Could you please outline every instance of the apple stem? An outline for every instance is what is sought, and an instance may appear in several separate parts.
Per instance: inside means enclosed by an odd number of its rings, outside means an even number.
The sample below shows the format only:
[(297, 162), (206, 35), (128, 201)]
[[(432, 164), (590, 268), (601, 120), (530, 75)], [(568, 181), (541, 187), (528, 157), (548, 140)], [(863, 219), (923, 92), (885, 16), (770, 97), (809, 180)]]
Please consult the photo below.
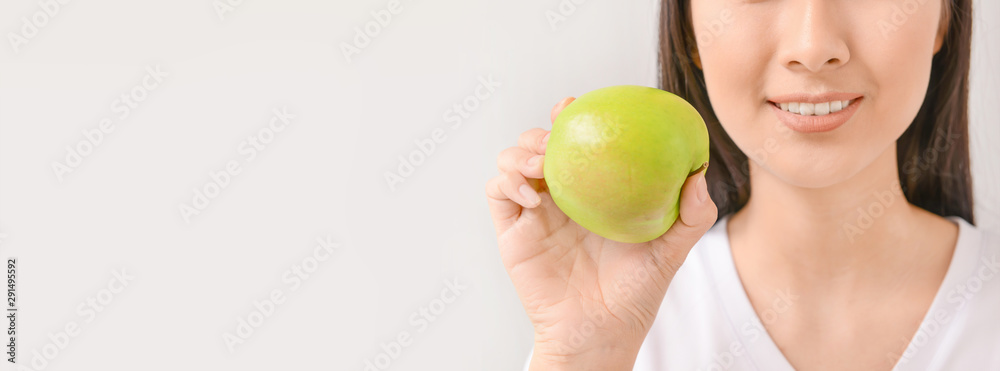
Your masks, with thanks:
[(705, 161), (700, 167), (693, 171), (689, 173), (688, 177), (689, 177), (696, 174), (704, 169), (708, 168), (709, 162)]

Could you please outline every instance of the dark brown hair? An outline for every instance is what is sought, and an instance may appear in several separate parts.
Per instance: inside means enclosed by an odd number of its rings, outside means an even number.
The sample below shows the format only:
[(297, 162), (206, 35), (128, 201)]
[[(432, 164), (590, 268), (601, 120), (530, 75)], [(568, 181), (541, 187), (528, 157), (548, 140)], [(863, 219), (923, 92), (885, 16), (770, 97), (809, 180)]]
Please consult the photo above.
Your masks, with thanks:
[[(968, 112), (969, 75), (971, 54), (972, 14), (972, 0), (944, 0), (942, 25), (948, 28), (942, 47), (933, 58), (930, 80), (923, 104), (913, 122), (897, 141), (897, 156), (900, 184), (908, 202), (941, 216), (957, 216), (974, 225), (969, 151)], [(660, 88), (686, 99), (702, 114), (709, 132), (711, 164), (706, 174), (711, 197), (718, 207), (719, 218), (736, 212), (746, 204), (750, 196), (748, 157), (738, 148), (722, 127), (710, 103), (702, 71), (693, 61), (697, 56), (696, 40), (690, 18), (690, 0), (662, 0), (660, 14), (659, 66)]]

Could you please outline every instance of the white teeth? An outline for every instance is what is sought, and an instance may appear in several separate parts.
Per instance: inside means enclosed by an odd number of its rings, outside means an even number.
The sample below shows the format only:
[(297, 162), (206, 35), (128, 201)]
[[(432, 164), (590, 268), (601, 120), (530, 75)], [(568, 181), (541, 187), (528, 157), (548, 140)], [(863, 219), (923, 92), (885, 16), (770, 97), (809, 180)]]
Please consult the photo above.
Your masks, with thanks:
[(819, 116), (829, 114), (830, 112), (830, 103), (820, 103), (815, 105), (815, 115)]
[(815, 110), (815, 104), (809, 103), (799, 103), (799, 114), (805, 116), (809, 116), (814, 114)]
[(814, 103), (789, 102), (787, 103), (780, 103), (779, 106), (782, 110), (793, 113), (806, 116), (820, 116), (841, 111), (849, 106), (851, 100), (845, 100), (843, 101), (836, 101), (812, 104)]

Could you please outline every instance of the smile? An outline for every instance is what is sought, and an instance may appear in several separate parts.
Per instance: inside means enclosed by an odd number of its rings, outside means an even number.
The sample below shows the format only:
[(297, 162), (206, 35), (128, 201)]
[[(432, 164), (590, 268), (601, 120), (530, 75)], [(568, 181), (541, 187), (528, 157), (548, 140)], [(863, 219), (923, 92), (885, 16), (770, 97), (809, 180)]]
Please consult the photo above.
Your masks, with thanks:
[(793, 102), (785, 103), (772, 103), (783, 111), (804, 116), (823, 116), (838, 112), (846, 108), (857, 99), (851, 100), (837, 100), (828, 102), (818, 103)]
[(817, 133), (833, 131), (845, 124), (854, 116), (862, 102), (863, 98), (857, 98), (844, 101), (834, 101), (818, 103), (796, 102), (787, 102), (783, 103), (769, 102), (778, 120), (791, 129), (800, 133)]

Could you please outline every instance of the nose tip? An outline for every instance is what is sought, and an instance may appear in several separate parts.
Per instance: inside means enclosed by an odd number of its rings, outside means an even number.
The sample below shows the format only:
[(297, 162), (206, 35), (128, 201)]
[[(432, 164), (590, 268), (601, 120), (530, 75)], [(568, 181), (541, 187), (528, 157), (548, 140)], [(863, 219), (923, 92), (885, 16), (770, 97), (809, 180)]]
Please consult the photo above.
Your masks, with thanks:
[(797, 70), (806, 70), (814, 73), (837, 68), (846, 64), (850, 58), (850, 51), (845, 40), (841, 35), (844, 31), (838, 28), (835, 21), (838, 17), (832, 13), (822, 4), (812, 1), (804, 1), (805, 6), (798, 9), (791, 8), (787, 10), (786, 16), (798, 20), (790, 23), (796, 25), (779, 31), (784, 35), (780, 53), (782, 61), (786, 68)]
[(844, 64), (844, 61), (838, 57), (833, 57), (824, 61), (822, 58), (815, 58), (811, 60), (807, 58), (796, 58), (792, 59), (787, 62), (787, 67), (791, 69), (804, 69), (813, 72), (820, 72), (824, 70), (838, 67)]

